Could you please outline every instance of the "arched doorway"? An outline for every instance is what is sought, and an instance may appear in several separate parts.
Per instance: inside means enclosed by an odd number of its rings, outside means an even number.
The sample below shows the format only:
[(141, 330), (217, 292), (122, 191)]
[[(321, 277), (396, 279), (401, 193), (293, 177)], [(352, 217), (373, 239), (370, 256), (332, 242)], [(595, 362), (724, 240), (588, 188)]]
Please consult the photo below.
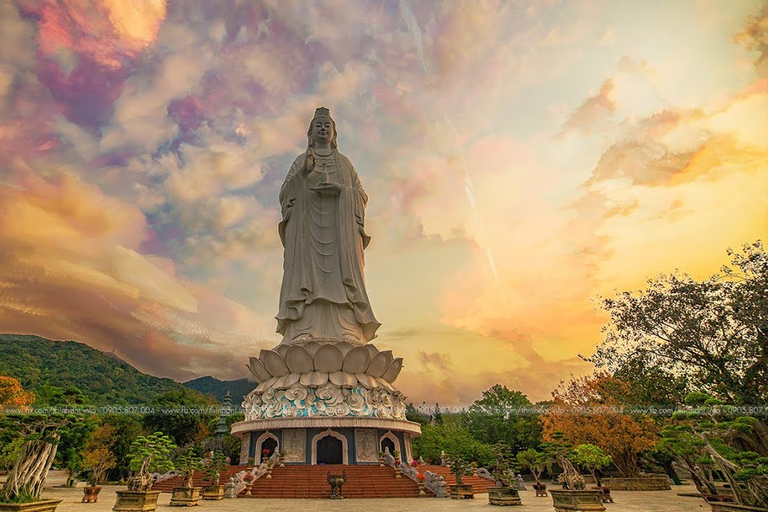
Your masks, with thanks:
[[(348, 455), (348, 445), (347, 438), (343, 435), (330, 429), (319, 433), (312, 438), (311, 443), (311, 465), (322, 464), (349, 464)], [(330, 441), (328, 438), (334, 439), (336, 442)], [(322, 450), (322, 456), (319, 454)]]
[[(275, 451), (279, 451), (279, 445), (277, 437), (269, 431), (266, 431), (258, 437), (255, 443), (253, 457), (258, 465), (261, 461), (266, 461)], [(268, 450), (265, 457), (264, 450)]]
[(343, 464), (343, 445), (341, 440), (329, 435), (329, 436), (324, 437), (317, 442), (317, 464)]
[(404, 461), (406, 460), (403, 458), (406, 454), (402, 453), (400, 440), (390, 431), (389, 431), (380, 437), (380, 451), (386, 451), (385, 447), (389, 449), (389, 453), (395, 456), (395, 452), (398, 452), (398, 456), (402, 458), (400, 459)]
[(395, 448), (395, 443), (389, 438), (384, 437), (381, 441), (381, 445), (380, 449), (381, 451), (386, 453), (386, 452), (388, 448), (389, 453), (394, 456)]
[(263, 461), (267, 459), (273, 455), (277, 447), (277, 440), (271, 437), (266, 439), (262, 442), (261, 449), (262, 451), (261, 456)]

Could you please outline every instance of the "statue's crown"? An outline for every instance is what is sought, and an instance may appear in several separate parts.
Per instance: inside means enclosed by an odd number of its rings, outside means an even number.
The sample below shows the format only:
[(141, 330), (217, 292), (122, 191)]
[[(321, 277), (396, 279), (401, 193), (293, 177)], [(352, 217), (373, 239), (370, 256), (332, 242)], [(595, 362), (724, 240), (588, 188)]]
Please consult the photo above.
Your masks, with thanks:
[(316, 109), (314, 117), (315, 119), (319, 117), (326, 117), (331, 118), (330, 114), (329, 109), (328, 109), (324, 107), (320, 107)]

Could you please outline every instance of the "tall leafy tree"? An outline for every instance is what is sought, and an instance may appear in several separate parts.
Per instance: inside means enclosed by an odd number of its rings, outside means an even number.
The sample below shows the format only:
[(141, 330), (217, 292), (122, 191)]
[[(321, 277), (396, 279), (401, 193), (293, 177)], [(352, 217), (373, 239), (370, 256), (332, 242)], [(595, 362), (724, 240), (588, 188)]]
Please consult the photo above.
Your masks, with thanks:
[(728, 251), (732, 263), (723, 267), (720, 273), (700, 282), (685, 274), (662, 275), (650, 281), (646, 290), (620, 293), (617, 297), (602, 299), (602, 307), (610, 314), (610, 320), (604, 328), (605, 340), (590, 361), (626, 379), (635, 374), (638, 383), (649, 372), (671, 382), (687, 382), (690, 391), (702, 390), (729, 403), (737, 405), (760, 405), (768, 402), (768, 256), (762, 242), (744, 245), (741, 252)]
[(502, 443), (512, 448), (515, 452), (538, 447), (541, 442), (541, 430), (538, 415), (529, 414), (528, 410), (532, 405), (526, 395), (519, 391), (511, 391), (505, 385), (496, 384), (484, 392), (481, 399), (475, 401), (470, 407), (466, 415), (467, 425), (470, 432), (475, 438), (489, 444)]
[(544, 440), (551, 442), (564, 435), (573, 445), (590, 444), (600, 447), (606, 454), (610, 455), (616, 467), (627, 477), (635, 477), (639, 475), (638, 462), (638, 455), (653, 448), (659, 440), (660, 425), (653, 419), (645, 414), (628, 414), (623, 411), (622, 399), (630, 393), (627, 384), (605, 374), (598, 374), (594, 376), (574, 379), (567, 383), (562, 383), (553, 393), (553, 407), (542, 418)]
[(177, 445), (182, 446), (201, 441), (210, 434), (209, 426), (216, 418), (216, 408), (218, 404), (213, 397), (207, 397), (193, 390), (184, 388), (177, 390), (171, 390), (163, 393), (151, 400), (149, 404), (155, 411), (146, 415), (143, 421), (145, 428), (151, 431), (161, 431), (166, 433)]

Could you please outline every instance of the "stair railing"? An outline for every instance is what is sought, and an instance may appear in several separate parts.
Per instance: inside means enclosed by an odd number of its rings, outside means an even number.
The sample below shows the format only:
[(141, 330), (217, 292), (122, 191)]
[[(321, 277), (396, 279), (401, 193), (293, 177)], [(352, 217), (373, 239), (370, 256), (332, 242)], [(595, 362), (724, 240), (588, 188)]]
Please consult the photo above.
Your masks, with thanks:
[(480, 467), (482, 468), (478, 468), (477, 472), (477, 476), (485, 479), (490, 480), (495, 482), (495, 477), (485, 468)]
[(424, 475), (426, 478), (424, 485), (426, 489), (434, 493), (437, 498), (448, 498), (447, 486), (444, 477), (430, 471), (425, 471)]
[[(236, 495), (243, 491), (247, 485), (244, 478), (247, 471), (243, 470), (233, 476), (235, 485), (235, 493)], [(262, 462), (259, 466), (252, 469), (250, 473), (254, 477), (250, 484), (252, 485), (260, 478), (266, 474), (268, 469), (266, 462)]]
[(174, 470), (173, 471), (169, 471), (162, 474), (154, 473), (151, 475), (153, 479), (154, 485), (164, 480), (175, 477), (181, 475)]

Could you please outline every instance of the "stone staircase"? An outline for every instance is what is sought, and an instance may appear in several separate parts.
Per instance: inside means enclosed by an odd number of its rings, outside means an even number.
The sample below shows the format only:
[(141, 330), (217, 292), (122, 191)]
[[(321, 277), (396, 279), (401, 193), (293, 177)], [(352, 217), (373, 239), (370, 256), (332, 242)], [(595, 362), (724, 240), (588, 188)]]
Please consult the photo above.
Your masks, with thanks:
[[(419, 465), (418, 470), (423, 473), (429, 471), (444, 477), (447, 485), (456, 485), (456, 478), (450, 471), (448, 467), (437, 465)], [(474, 476), (464, 476), (463, 478), (464, 484), (469, 484), (473, 485), (473, 490), (475, 494), (487, 492), (487, 487), (494, 487), (494, 481), (472, 475)]]
[[(329, 498), (331, 489), (327, 481), (327, 473), (340, 474), (346, 469), (347, 481), (343, 487), (344, 498), (385, 498), (420, 497), (418, 484), (407, 477), (395, 478), (394, 468), (369, 465), (316, 465), (288, 465), (272, 469), (272, 479), (260, 478), (253, 484), (251, 496), (239, 495), (245, 498)], [(435, 497), (431, 492), (427, 491), (425, 497)]]
[[(154, 490), (159, 490), (162, 492), (172, 492), (173, 488), (181, 486), (183, 477), (179, 476), (175, 476), (161, 481), (154, 484), (152, 488)], [(229, 466), (220, 474), (219, 484), (224, 485), (228, 482), (230, 477), (246, 469), (246, 466)], [(194, 487), (203, 487), (211, 484), (210, 483), (202, 471), (196, 471), (193, 480)]]

